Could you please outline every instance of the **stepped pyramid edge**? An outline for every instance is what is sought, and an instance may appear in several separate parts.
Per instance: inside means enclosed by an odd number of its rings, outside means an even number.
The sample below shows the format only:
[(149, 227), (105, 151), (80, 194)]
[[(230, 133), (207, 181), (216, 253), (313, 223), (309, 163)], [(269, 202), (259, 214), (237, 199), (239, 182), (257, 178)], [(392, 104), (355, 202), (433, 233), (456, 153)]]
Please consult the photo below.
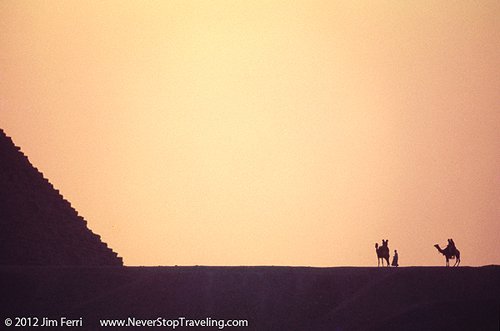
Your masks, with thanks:
[(100, 236), (91, 231), (87, 226), (87, 222), (39, 170), (31, 164), (28, 158), (6, 133), (0, 127), (0, 265), (67, 265), (90, 266), (123, 266), (123, 259), (103, 242)]

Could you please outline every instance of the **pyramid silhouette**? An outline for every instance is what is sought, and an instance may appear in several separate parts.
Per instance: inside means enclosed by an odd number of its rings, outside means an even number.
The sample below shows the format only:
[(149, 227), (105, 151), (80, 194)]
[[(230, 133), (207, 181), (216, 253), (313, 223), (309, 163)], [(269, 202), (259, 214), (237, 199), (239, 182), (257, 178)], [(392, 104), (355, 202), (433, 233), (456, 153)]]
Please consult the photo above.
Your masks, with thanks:
[(0, 265), (123, 265), (122, 259), (102, 242), (99, 235), (95, 234), (87, 227), (87, 223), (70, 204), (34, 166), (30, 163), (28, 159), (6, 134), (0, 128)]

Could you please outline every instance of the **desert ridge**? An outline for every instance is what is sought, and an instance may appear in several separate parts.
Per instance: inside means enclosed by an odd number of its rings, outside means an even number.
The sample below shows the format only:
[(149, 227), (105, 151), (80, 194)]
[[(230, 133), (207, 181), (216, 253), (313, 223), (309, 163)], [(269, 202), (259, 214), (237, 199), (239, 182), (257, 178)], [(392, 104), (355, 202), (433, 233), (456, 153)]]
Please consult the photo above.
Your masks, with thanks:
[(0, 271), (1, 282), (0, 289), (4, 295), (2, 312), (5, 317), (26, 315), (57, 318), (64, 315), (69, 319), (82, 318), (84, 330), (99, 330), (101, 319), (126, 322), (130, 318), (142, 321), (166, 320), (168, 324), (179, 320), (248, 321), (248, 327), (226, 329), (251, 330), (496, 330), (498, 326), (498, 309), (500, 302), (500, 266), (447, 268), (443, 267), (410, 267), (388, 268), (345, 267), (325, 268), (291, 267), (42, 267), (1, 266)]

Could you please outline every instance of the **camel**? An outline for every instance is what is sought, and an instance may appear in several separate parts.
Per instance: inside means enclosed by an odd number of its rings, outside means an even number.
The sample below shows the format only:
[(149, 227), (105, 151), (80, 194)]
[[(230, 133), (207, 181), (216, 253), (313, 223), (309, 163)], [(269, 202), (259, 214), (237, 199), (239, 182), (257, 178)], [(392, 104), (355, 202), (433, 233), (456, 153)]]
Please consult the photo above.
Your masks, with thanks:
[(452, 242), (453, 241), (448, 239), (449, 243), (448, 245), (445, 249), (441, 249), (439, 245), (437, 244), (434, 245), (439, 252), (445, 256), (446, 260), (446, 267), (449, 267), (449, 260), (452, 259), (456, 258), (456, 263), (452, 266), (459, 266), (460, 262), (460, 252), (454, 245), (450, 245), (450, 241)]
[(388, 240), (382, 240), (382, 246), (379, 246), (377, 242), (375, 245), (376, 251), (378, 259), (378, 267), (380, 267), (380, 262), (382, 262), (382, 266), (384, 266), (384, 259), (386, 260), (387, 264), (388, 267), (389, 265), (389, 253)]

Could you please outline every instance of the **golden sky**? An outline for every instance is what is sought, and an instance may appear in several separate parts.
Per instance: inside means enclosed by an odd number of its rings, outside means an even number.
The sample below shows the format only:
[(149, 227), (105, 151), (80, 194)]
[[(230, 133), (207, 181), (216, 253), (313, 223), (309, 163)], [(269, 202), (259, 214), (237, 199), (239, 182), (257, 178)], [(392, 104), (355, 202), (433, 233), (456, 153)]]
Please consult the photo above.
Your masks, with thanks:
[(309, 265), (313, 266), (376, 265), (374, 243), (388, 238), (391, 250), (398, 249), (401, 265), (444, 265), (444, 259), (432, 246), (452, 237), (462, 253), (463, 265), (500, 264), (499, 236), (500, 227), (500, 1), (70, 1), (33, 1), (1, 0), (0, 5), (0, 126), (89, 222), (89, 226), (131, 265)]

